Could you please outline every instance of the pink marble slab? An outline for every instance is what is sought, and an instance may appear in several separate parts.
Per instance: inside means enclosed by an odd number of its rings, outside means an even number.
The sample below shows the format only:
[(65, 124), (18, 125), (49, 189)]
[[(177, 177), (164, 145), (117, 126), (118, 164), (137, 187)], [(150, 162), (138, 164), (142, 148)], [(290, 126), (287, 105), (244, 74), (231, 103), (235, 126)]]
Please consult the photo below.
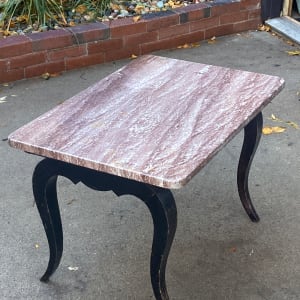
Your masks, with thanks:
[(85, 90), (11, 134), (8, 141), (11, 146), (30, 153), (63, 161), (77, 165), (167, 188), (180, 188), (185, 184), (234, 136), (268, 103), (280, 92), (284, 85), (284, 80), (278, 77), (155, 56), (149, 55), (139, 58)]

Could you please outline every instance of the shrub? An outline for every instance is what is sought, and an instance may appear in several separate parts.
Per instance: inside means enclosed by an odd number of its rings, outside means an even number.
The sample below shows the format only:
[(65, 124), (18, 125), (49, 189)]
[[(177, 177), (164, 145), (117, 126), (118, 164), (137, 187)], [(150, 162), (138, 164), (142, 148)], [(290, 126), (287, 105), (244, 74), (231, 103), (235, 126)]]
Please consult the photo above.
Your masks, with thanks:
[(67, 26), (66, 13), (71, 11), (75, 12), (79, 11), (81, 12), (88, 11), (91, 20), (99, 15), (103, 15), (109, 5), (110, 1), (106, 0), (0, 0), (0, 10), (1, 14), (0, 21), (0, 26), (9, 31), (14, 23), (30, 25), (35, 24), (40, 28), (46, 26), (51, 27), (51, 24), (56, 23), (63, 26)]

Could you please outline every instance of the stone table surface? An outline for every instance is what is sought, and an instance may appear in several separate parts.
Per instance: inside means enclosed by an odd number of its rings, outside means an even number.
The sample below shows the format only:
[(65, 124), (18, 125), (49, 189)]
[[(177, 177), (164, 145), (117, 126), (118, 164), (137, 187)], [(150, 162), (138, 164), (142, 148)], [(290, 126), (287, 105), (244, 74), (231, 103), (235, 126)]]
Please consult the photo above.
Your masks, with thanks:
[(284, 80), (279, 77), (184, 61), (150, 55), (146, 55), (137, 59), (14, 132), (9, 137), (9, 145), (30, 153), (58, 160), (166, 188), (179, 188), (186, 184), (198, 171), (280, 92), (284, 85)]

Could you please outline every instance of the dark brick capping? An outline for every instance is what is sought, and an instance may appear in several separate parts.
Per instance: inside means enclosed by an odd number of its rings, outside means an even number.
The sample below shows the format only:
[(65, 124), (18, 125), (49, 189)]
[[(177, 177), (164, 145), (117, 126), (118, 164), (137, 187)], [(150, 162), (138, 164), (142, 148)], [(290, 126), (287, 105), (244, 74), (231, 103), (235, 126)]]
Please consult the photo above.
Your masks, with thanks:
[(55, 73), (130, 57), (133, 54), (138, 56), (158, 50), (173, 48), (183, 44), (196, 42), (218, 36), (236, 33), (257, 28), (258, 24), (261, 23), (261, 11), (260, 0), (216, 0), (212, 3), (203, 3), (195, 4), (170, 11), (145, 15), (138, 22), (134, 22), (132, 18), (113, 20), (109, 22), (95, 23), (40, 33), (31, 34), (24, 36), (15, 36), (0, 40), (0, 83), (4, 83), (39, 76), (44, 73)]

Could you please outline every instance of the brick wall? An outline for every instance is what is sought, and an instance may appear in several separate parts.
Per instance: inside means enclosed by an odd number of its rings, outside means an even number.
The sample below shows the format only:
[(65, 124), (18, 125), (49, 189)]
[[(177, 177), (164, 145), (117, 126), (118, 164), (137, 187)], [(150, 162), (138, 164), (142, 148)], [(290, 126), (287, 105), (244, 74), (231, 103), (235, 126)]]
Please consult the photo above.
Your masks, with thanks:
[(125, 58), (129, 58), (132, 54), (137, 55), (142, 55), (156, 50), (173, 48), (183, 44), (196, 42), (216, 36), (220, 36), (248, 30), (256, 29), (261, 20), (260, 0), (216, 0), (212, 3), (200, 3), (161, 13), (147, 14), (137, 22), (130, 18), (115, 20), (108, 22), (90, 24), (23, 36), (15, 36), (0, 40), (0, 83), (35, 77), (47, 72), (51, 74)]

